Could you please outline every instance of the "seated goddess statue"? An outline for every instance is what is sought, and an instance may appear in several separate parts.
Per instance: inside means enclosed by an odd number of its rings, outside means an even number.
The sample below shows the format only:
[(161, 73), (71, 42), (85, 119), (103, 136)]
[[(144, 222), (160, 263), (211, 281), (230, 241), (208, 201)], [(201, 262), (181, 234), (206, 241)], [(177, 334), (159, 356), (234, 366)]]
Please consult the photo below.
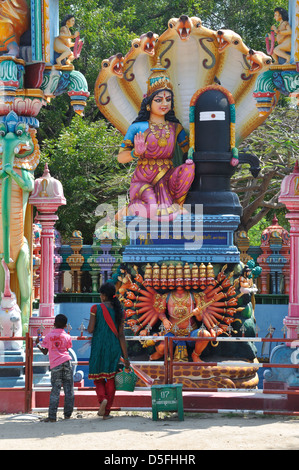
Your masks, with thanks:
[(137, 165), (132, 178), (130, 188), (130, 201), (128, 209), (128, 215), (137, 215), (158, 220), (173, 220), (178, 214), (183, 213), (183, 205), (189, 189), (193, 181), (195, 168), (193, 160), (187, 158), (185, 163), (175, 167), (173, 162), (176, 144), (177, 142), (184, 153), (188, 151), (188, 137), (184, 129), (176, 117), (174, 111), (174, 100), (172, 88), (166, 69), (162, 67), (158, 61), (157, 66), (152, 69), (152, 73), (149, 78), (147, 94), (142, 102), (140, 111), (136, 119), (130, 126), (124, 138), (118, 157), (119, 163), (126, 163), (137, 159)]

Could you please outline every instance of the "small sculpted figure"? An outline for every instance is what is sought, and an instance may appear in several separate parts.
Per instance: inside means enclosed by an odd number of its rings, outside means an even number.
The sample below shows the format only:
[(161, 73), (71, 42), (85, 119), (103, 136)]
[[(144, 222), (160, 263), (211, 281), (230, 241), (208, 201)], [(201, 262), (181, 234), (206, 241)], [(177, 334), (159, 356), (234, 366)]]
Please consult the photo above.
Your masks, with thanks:
[[(73, 36), (70, 29), (75, 25), (75, 20), (74, 16), (70, 14), (65, 17), (61, 24), (59, 36), (55, 38), (54, 43), (54, 48), (55, 52), (59, 53), (61, 55), (56, 59), (56, 63), (60, 66), (63, 65), (61, 61), (65, 60), (65, 65), (71, 65), (74, 59), (76, 58), (71, 48), (74, 48), (76, 42), (72, 42), (72, 39), (75, 39), (79, 37), (79, 31), (76, 31)], [(82, 41), (80, 46), (82, 49)]]
[(242, 271), (240, 278), (240, 291), (243, 295), (243, 302), (246, 303), (250, 302), (251, 299), (258, 291), (256, 284), (255, 285), (253, 281), (251, 269), (247, 266), (246, 265)]
[[(4, 269), (5, 275), (5, 288), (3, 293), (1, 293), (0, 311), (0, 315), (1, 335), (8, 338), (13, 336), (21, 338), (22, 334), (21, 311), (17, 303), (15, 293), (11, 292), (10, 287), (10, 277), (9, 270), (3, 258), (2, 260), (2, 265)], [(20, 349), (22, 345), (22, 341), (16, 341), (4, 341), (4, 350), (16, 350)]]
[(279, 63), (279, 58), (285, 59), (285, 64), (290, 62), (291, 43), (291, 39), (292, 31), (290, 25), (288, 21), (288, 12), (284, 9), (280, 7), (276, 7), (274, 11), (274, 19), (279, 23), (278, 26), (272, 25), (271, 29), (274, 33), (278, 45), (274, 48), (272, 55), (275, 63)]

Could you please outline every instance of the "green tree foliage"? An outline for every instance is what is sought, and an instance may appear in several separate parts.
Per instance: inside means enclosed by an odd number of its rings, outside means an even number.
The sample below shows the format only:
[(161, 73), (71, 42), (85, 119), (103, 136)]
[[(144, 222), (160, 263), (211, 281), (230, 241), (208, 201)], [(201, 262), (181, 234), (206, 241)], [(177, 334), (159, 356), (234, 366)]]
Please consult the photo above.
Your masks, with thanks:
[[(265, 36), (273, 23), (273, 12), (277, 4), (276, 0), (223, 0), (153, 0), (149, 2), (143, 2), (139, 0), (115, 0), (91, 1), (77, 0), (75, 6), (72, 1), (64, 0), (60, 2), (61, 16), (71, 11), (75, 14), (78, 27), (85, 42), (81, 57), (76, 66), (80, 71), (82, 67), (89, 84), (94, 84), (101, 61), (118, 52), (124, 54), (128, 51), (132, 39), (148, 31), (152, 31), (160, 35), (167, 27), (170, 17), (178, 17), (182, 14), (200, 17), (204, 24), (216, 30), (223, 27), (238, 32), (248, 46), (260, 50), (265, 50)], [(281, 0), (278, 5), (287, 8), (288, 0)]]
[[(93, 88), (103, 60), (119, 52), (124, 55), (129, 51), (132, 39), (151, 30), (160, 35), (166, 30), (169, 19), (183, 14), (200, 17), (205, 25), (215, 30), (221, 28), (232, 29), (241, 35), (246, 45), (254, 49), (265, 51), (265, 36), (273, 23), (273, 12), (277, 4), (276, 0), (208, 0), (153, 0), (149, 2), (143, 2), (139, 0), (91, 0), (87, 2), (83, 0), (60, 0), (60, 14), (61, 18), (70, 13), (74, 14), (76, 18), (75, 30), (79, 29), (81, 38), (84, 38), (84, 46), (79, 59), (74, 62), (76, 69), (82, 72), (85, 76), (89, 85), (89, 90), (93, 95)], [(69, 98), (63, 95), (54, 100), (63, 103), (64, 109), (62, 116), (63, 123), (68, 124), (72, 111), (69, 107)], [(99, 119), (101, 115), (94, 102), (90, 100), (86, 112), (86, 117), (92, 121)], [(278, 5), (287, 8), (288, 0), (281, 0)], [(61, 131), (61, 126), (57, 125), (57, 133)], [(46, 124), (48, 117), (44, 116)]]
[(271, 25), (273, 24), (274, 8), (278, 6), (288, 9), (288, 0), (281, 0), (278, 5), (276, 0), (222, 0), (199, 0), (194, 3), (203, 23), (216, 30), (220, 28), (230, 29), (236, 32), (240, 35), (247, 46), (256, 50), (265, 51), (265, 36), (270, 30)]
[[(137, 0), (60, 0), (60, 19), (71, 12), (76, 18), (75, 30), (79, 30), (84, 43), (80, 58), (74, 61), (75, 68), (83, 73), (87, 80), (91, 94), (83, 118), (75, 116), (67, 93), (56, 98), (39, 114), (41, 124), (38, 135), (42, 151), (41, 163), (36, 172), (37, 177), (43, 172), (44, 162), (48, 162), (51, 174), (62, 182), (68, 206), (59, 208), (59, 221), (56, 226), (66, 240), (75, 229), (81, 230), (86, 244), (90, 241), (98, 218), (94, 214), (97, 205), (103, 202), (115, 202), (118, 195), (127, 195), (132, 167), (119, 165), (116, 160), (116, 156), (122, 136), (106, 122), (96, 105), (94, 98), (94, 85), (101, 66), (102, 60), (120, 52), (124, 55), (129, 51), (132, 39), (148, 31), (160, 34), (167, 29), (168, 19), (184, 14), (200, 17), (204, 25), (216, 30), (220, 28), (231, 29), (240, 34), (247, 46), (259, 50), (265, 51), (265, 36), (273, 23), (273, 12), (277, 4), (276, 0), (155, 0), (148, 2)], [(239, 194), (244, 210), (242, 221), (242, 228), (248, 230), (274, 210), (278, 210), (277, 196), (281, 179), (293, 164), (298, 143), (291, 130), (294, 118), (292, 112), (281, 110), (271, 116), (270, 120), (251, 135), (244, 144), (263, 161), (263, 170), (259, 179), (252, 179), (248, 171), (239, 170), (233, 183), (234, 190)], [(287, 8), (289, 0), (281, 0), (278, 5)]]
[(236, 176), (232, 181), (232, 188), (238, 195), (243, 208), (243, 214), (240, 229), (248, 231), (263, 219), (266, 218), (267, 222), (271, 222), (274, 213), (282, 212), (280, 222), (285, 228), (288, 228), (288, 222), (283, 217), (285, 210), (283, 205), (278, 200), (282, 179), (287, 175), (292, 172), (299, 153), (299, 119), (298, 110), (287, 107), (280, 107), (278, 106), (265, 122), (250, 135), (242, 145), (241, 150), (245, 150), (256, 155), (260, 159), (262, 168), (258, 178), (254, 178), (246, 169), (240, 167)]
[(62, 234), (64, 238), (69, 238), (75, 229), (80, 230), (84, 236), (85, 243), (92, 243), (92, 238), (98, 217), (95, 216), (95, 209), (99, 204), (107, 202), (114, 204), (117, 211), (117, 197), (126, 193), (129, 184), (130, 174), (122, 169), (116, 158), (117, 151), (121, 141), (121, 137), (117, 131), (103, 120), (91, 123), (77, 116), (72, 120), (70, 125), (63, 129), (58, 139), (46, 139), (43, 144), (40, 164), (37, 174), (42, 172), (44, 165), (48, 163), (51, 175), (62, 182), (67, 204), (59, 209), (59, 220), (55, 226)]

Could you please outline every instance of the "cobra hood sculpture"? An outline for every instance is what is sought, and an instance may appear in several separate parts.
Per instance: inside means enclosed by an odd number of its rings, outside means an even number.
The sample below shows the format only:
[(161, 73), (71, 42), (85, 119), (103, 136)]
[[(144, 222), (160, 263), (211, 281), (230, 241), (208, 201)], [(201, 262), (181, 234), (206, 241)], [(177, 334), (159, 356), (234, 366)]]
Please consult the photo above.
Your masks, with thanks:
[(233, 31), (225, 30), (214, 31), (203, 26), (200, 18), (183, 15), (179, 18), (171, 18), (168, 23), (168, 29), (159, 36), (151, 32), (143, 35), (137, 40), (133, 40), (131, 50), (123, 57), (118, 54), (107, 60), (103, 61), (95, 86), (95, 98), (98, 106), (103, 115), (124, 135), (130, 125), (136, 117), (147, 88), (147, 81), (152, 68), (160, 57), (161, 66), (165, 67), (172, 83), (175, 100), (175, 113), (187, 133), (189, 133), (189, 113), (190, 101), (195, 92), (202, 88), (216, 83), (227, 89), (233, 96), (236, 108), (236, 142), (237, 146), (256, 128), (267, 118), (273, 107), (264, 115), (260, 115), (253, 94), (258, 76), (269, 69), (273, 59), (262, 52), (253, 51), (243, 42), (241, 37)]

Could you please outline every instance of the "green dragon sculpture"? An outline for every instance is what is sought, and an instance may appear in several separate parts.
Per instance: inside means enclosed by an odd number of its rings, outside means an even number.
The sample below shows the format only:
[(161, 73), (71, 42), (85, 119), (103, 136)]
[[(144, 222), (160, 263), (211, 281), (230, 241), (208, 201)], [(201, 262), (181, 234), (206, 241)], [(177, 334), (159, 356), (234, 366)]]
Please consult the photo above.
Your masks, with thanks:
[[(0, 195), (1, 199), (0, 214), (1, 225), (0, 230), (0, 258), (2, 258), (12, 274), (16, 272), (18, 283), (19, 299), (22, 317), (22, 328), (23, 334), (27, 331), (30, 312), (31, 288), (30, 251), (28, 242), (25, 237), (26, 227), (26, 214), (29, 195), (34, 187), (34, 177), (33, 172), (39, 161), (39, 148), (35, 134), (35, 130), (29, 129), (28, 125), (20, 120), (17, 114), (12, 111), (0, 121)], [(1, 264), (0, 271), (0, 291), (3, 292), (5, 279), (4, 270)]]

